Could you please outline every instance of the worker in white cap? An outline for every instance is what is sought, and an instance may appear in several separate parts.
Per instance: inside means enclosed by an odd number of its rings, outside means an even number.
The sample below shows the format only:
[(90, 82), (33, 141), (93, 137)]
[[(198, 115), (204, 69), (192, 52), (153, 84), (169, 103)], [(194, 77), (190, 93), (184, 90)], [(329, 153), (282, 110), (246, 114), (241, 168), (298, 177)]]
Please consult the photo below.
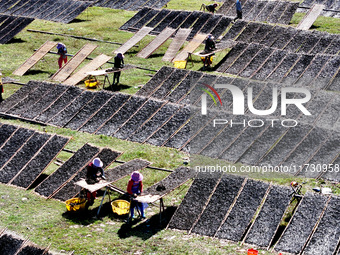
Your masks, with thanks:
[[(89, 184), (94, 184), (98, 182), (102, 179), (105, 179), (104, 175), (103, 166), (103, 162), (99, 159), (101, 158), (96, 158), (87, 166), (86, 181)], [(86, 195), (88, 200), (88, 205), (93, 205), (94, 201), (94, 200), (96, 197), (96, 192), (90, 192), (88, 190)]]
[(103, 166), (103, 162), (99, 159), (101, 158), (96, 158), (87, 166), (87, 170), (86, 179), (87, 183), (92, 184), (93, 184), (97, 182), (103, 177), (105, 178), (104, 175)]

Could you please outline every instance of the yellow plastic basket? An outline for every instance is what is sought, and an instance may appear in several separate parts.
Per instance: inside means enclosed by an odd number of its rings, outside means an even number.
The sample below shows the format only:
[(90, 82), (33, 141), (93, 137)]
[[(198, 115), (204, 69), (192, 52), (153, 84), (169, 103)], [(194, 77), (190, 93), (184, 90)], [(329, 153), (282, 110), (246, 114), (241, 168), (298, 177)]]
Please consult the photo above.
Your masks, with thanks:
[[(207, 63), (205, 63), (211, 65), (213, 61), (213, 56), (211, 56), (207, 59)], [(201, 57), (202, 62), (204, 63), (205, 61), (205, 57)]]
[(111, 204), (113, 212), (119, 215), (121, 215), (128, 214), (130, 210), (130, 203), (128, 201), (124, 200), (116, 200), (111, 203)]
[(84, 198), (73, 198), (68, 200), (64, 203), (66, 203), (66, 207), (67, 211), (76, 211), (83, 210), (85, 207), (86, 203), (86, 199)]
[(183, 60), (179, 61), (175, 61), (174, 63), (174, 67), (180, 69), (185, 69), (186, 67), (187, 61), (181, 61)]
[(85, 82), (84, 82), (86, 87), (89, 88), (96, 88), (98, 84), (98, 81), (96, 79), (92, 78), (92, 79), (85, 80)]

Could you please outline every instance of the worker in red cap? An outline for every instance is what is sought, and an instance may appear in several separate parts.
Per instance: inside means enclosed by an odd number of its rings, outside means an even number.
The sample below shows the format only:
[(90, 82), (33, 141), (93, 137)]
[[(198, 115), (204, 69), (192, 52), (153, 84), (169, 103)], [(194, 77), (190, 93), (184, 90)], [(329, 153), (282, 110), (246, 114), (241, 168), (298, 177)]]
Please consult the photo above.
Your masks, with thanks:
[(299, 200), (303, 197), (301, 193), (301, 191), (302, 185), (295, 181), (292, 181), (290, 187), (291, 185), (291, 187), (293, 191), (291, 194), (292, 196), (293, 194), (294, 199), (298, 199)]
[(204, 10), (206, 10), (211, 13), (214, 14), (216, 10), (216, 8), (220, 5), (217, 3), (212, 4), (208, 5), (202, 4), (200, 10), (206, 11)]
[[(143, 181), (143, 176), (140, 172), (136, 171), (134, 171), (131, 175), (131, 177), (128, 183), (127, 190), (128, 194), (129, 194), (134, 198), (135, 198), (143, 192), (143, 184), (142, 179)], [(141, 214), (141, 218), (143, 219), (145, 218), (144, 209), (144, 203), (141, 203), (134, 200), (132, 200), (131, 203), (131, 218), (133, 218), (134, 214), (134, 208), (137, 208)]]
[[(122, 53), (118, 53), (114, 59), (114, 67), (115, 69), (119, 69), (124, 67), (124, 55)], [(121, 72), (119, 71), (114, 73), (113, 84), (114, 85), (116, 84), (117, 85), (119, 84), (119, 80)]]

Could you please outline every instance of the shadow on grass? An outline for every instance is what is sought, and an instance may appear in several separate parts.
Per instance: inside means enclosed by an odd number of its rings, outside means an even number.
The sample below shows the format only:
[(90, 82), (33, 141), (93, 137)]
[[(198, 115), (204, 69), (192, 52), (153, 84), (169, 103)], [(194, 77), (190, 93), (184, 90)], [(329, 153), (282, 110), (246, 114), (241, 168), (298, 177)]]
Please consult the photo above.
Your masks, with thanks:
[(202, 66), (199, 70), (200, 71), (214, 71), (214, 68), (211, 66), (205, 66), (207, 67)]
[(118, 232), (119, 237), (122, 238), (127, 238), (133, 236), (139, 237), (140, 238), (144, 240), (148, 239), (160, 231), (164, 229), (165, 229), (169, 222), (176, 209), (176, 207), (167, 207), (162, 213), (162, 222), (160, 222), (160, 215), (158, 214), (154, 215), (150, 218), (146, 220), (142, 221), (134, 219), (131, 223), (125, 223), (123, 224)]
[(95, 222), (97, 220), (96, 215), (97, 210), (91, 209), (93, 210), (82, 210), (74, 212), (65, 211), (62, 215), (65, 218), (77, 224), (86, 226), (91, 224)]
[(67, 24), (77, 23), (86, 22), (87, 20), (76, 18), (74, 19), (70, 22)]
[(27, 41), (25, 41), (20, 38), (12, 38), (11, 40), (6, 43), (7, 44), (21, 43), (25, 43)]
[(30, 70), (26, 72), (25, 75), (33, 75), (40, 74), (44, 73), (49, 74), (49, 72), (41, 70)]
[(153, 58), (163, 57), (164, 56), (164, 52), (163, 54), (153, 54), (148, 57), (148, 58), (152, 59)]
[(102, 205), (99, 215), (97, 216), (99, 205), (95, 207), (82, 210), (74, 212), (65, 211), (62, 215), (64, 218), (69, 220), (76, 224), (86, 226), (91, 224), (105, 217), (109, 217), (113, 221), (117, 222), (121, 222), (122, 225), (118, 231), (118, 236), (123, 239), (133, 236), (138, 237), (144, 240), (147, 240), (160, 231), (166, 228), (173, 214), (175, 213), (176, 207), (168, 207), (162, 212), (161, 217), (162, 221), (160, 223), (160, 215), (159, 213), (143, 220), (138, 219), (134, 219), (128, 223), (127, 222), (128, 218), (127, 214), (121, 216), (116, 214), (112, 212), (111, 203), (107, 202)]
[[(90, 206), (82, 210), (71, 212), (66, 211), (61, 215), (65, 218), (77, 224), (84, 225), (88, 225), (93, 223), (98, 220), (99, 220), (104, 217), (109, 217), (112, 219), (114, 219), (122, 221), (122, 222), (127, 219), (127, 215), (114, 217), (112, 209), (111, 204), (108, 200), (108, 196), (105, 197), (104, 202), (98, 214), (99, 206), (100, 208), (100, 203), (104, 194), (104, 190), (98, 190), (97, 193), (97, 198), (95, 204), (96, 205)], [(111, 202), (117, 199), (123, 199), (123, 197), (118, 198), (113, 196), (110, 197), (111, 201)]]
[(125, 89), (129, 89), (130, 87), (130, 86), (122, 84), (118, 84), (120, 85), (110, 85), (109, 87), (105, 87), (104, 89), (110, 91), (115, 91), (113, 92), (120, 91)]
[(97, 214), (99, 207), (99, 206), (94, 207), (90, 207), (87, 209), (85, 209), (73, 212), (66, 211), (61, 215), (65, 218), (77, 224), (83, 225), (85, 226), (93, 223), (102, 217), (105, 217), (113, 213), (112, 212), (111, 206), (109, 202), (102, 204), (102, 206), (100, 212), (98, 217), (97, 218)]
[(139, 49), (136, 49), (140, 47), (133, 47), (133, 48), (129, 50), (129, 51), (124, 54), (125, 55), (134, 55), (138, 53), (139, 53)]

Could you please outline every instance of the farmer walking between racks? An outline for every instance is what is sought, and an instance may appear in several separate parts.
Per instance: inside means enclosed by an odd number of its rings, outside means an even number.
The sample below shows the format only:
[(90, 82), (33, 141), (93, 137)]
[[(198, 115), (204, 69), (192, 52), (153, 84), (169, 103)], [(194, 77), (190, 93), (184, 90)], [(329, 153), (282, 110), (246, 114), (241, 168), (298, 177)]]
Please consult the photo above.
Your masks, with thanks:
[[(124, 55), (122, 53), (118, 53), (114, 59), (114, 68), (118, 68), (117, 69), (125, 67), (124, 66)], [(119, 80), (121, 72), (119, 71), (114, 73), (113, 84), (114, 85), (116, 84), (117, 85), (119, 84)]]
[[(103, 168), (103, 162), (99, 159), (101, 158), (96, 158), (87, 166), (86, 181), (89, 184), (94, 184), (98, 182), (102, 179), (105, 179)], [(90, 193), (92, 192), (87, 191), (86, 195), (89, 202), (89, 205), (92, 205), (94, 202), (95, 197), (96, 199), (96, 192)]]
[[(136, 171), (135, 171), (131, 174), (131, 178), (128, 183), (127, 190), (128, 194), (129, 194), (134, 198), (135, 198), (143, 192), (143, 184), (142, 179), (143, 181), (143, 176), (140, 172)], [(141, 215), (142, 220), (143, 219), (145, 218), (144, 209), (144, 203), (137, 202), (136, 200), (132, 200), (131, 203), (131, 218), (133, 218), (134, 214), (134, 209), (136, 208), (140, 211)]]
[(235, 22), (237, 19), (242, 19), (242, 9), (241, 2), (240, 0), (236, 0), (236, 11), (237, 15), (234, 19), (233, 21)]
[(62, 62), (67, 63), (67, 58), (66, 53), (67, 55), (67, 50), (66, 46), (62, 43), (58, 43), (57, 46), (58, 52), (57, 52), (60, 56), (58, 60), (59, 70), (62, 66)]

